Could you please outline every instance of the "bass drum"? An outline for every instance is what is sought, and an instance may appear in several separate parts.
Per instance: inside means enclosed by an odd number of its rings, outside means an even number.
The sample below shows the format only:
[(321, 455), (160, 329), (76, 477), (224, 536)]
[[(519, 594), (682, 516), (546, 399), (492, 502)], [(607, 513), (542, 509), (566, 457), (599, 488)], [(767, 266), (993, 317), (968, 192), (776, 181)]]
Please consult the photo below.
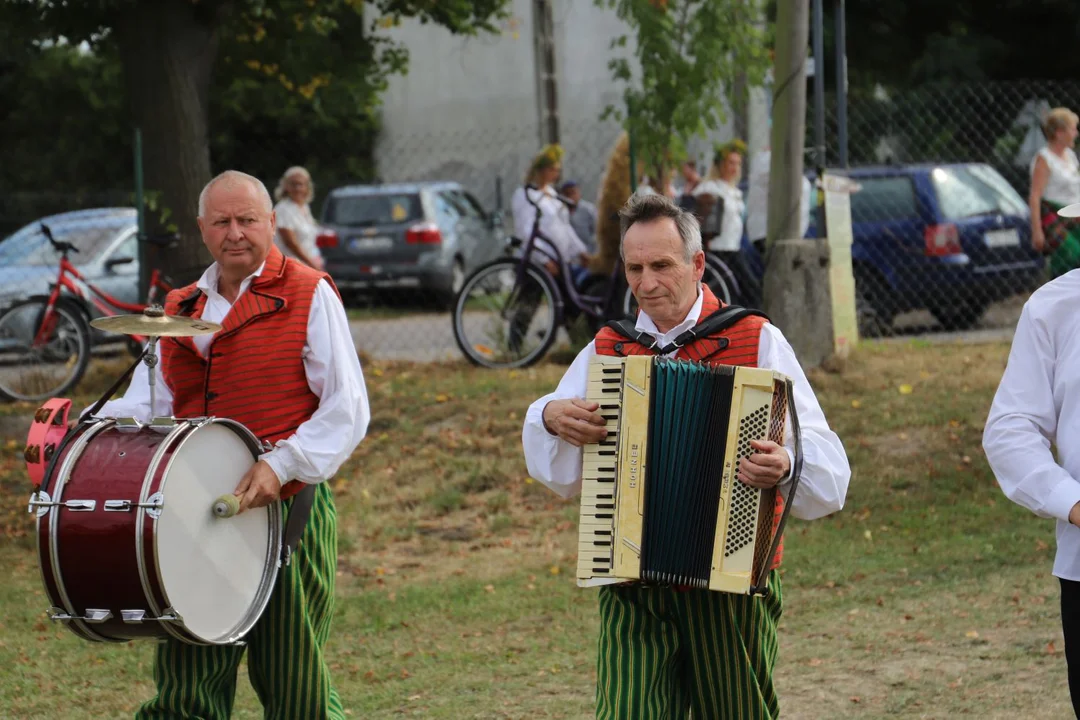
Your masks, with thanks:
[(282, 539), (281, 502), (226, 518), (216, 516), (212, 508), (217, 497), (232, 492), (263, 450), (257, 438), (241, 424), (226, 419), (158, 420), (147, 426), (104, 417), (81, 424), (65, 438), (30, 505), (37, 514), (37, 541), (43, 582), (52, 606), (49, 615), (86, 640), (110, 642), (172, 637), (188, 643), (210, 645), (237, 643), (252, 628), (266, 606), (276, 582)]

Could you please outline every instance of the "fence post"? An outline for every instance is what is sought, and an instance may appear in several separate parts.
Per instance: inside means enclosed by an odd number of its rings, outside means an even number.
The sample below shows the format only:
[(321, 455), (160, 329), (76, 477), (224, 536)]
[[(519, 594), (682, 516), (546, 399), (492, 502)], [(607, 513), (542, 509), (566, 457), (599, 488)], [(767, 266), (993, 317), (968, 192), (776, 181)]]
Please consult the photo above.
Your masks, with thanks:
[(844, 168), (848, 168), (848, 137), (847, 114), (847, 69), (846, 44), (845, 0), (835, 0), (834, 10), (835, 15), (836, 76), (838, 143), (839, 166)]
[(636, 148), (634, 139), (632, 103), (627, 97), (627, 128), (629, 144), (629, 166), (631, 194), (636, 193), (638, 178), (636, 158)]
[(137, 221), (138, 235), (141, 240), (145, 235), (144, 202), (143, 164), (141, 128), (136, 127), (134, 131), (134, 170), (135, 192), (135, 201), (137, 213)]
[(813, 43), (814, 75), (814, 117), (815, 151), (815, 165), (819, 172), (819, 177), (826, 164), (824, 98), (824, 53), (823, 30), (823, 0), (813, 0), (813, 25), (812, 29)]

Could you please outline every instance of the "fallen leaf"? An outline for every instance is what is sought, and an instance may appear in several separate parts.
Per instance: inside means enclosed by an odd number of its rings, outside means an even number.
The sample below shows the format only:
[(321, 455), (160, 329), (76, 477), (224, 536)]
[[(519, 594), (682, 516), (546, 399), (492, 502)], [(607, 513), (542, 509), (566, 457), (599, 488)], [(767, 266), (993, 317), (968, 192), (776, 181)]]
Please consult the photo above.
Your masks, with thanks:
[(815, 667), (820, 666), (824, 661), (819, 658), (813, 658), (808, 661), (808, 665)]
[(979, 637), (979, 633), (973, 630), (966, 633), (966, 637), (974, 639)]
[(898, 389), (901, 395), (908, 395), (913, 393), (913, 387), (909, 384), (901, 384)]
[(489, 593), (494, 593), (495, 589), (493, 585), (489, 584), (484, 587), (484, 590)]
[(372, 372), (376, 377), (380, 377), (383, 376), (384, 372), (381, 368), (374, 368)]
[(862, 404), (860, 400), (856, 399), (855, 399), (851, 401), (851, 407), (856, 409), (860, 408)]
[(551, 566), (550, 570), (550, 574), (554, 576), (560, 574), (561, 570), (559, 566)]
[(861, 698), (857, 696), (851, 696), (850, 699), (851, 702), (857, 704), (861, 702)]
[(449, 396), (441, 393), (435, 396), (435, 401), (439, 403), (443, 403), (448, 402)]
[(872, 541), (872, 532), (869, 530), (865, 530), (864, 533), (864, 538), (868, 541)]

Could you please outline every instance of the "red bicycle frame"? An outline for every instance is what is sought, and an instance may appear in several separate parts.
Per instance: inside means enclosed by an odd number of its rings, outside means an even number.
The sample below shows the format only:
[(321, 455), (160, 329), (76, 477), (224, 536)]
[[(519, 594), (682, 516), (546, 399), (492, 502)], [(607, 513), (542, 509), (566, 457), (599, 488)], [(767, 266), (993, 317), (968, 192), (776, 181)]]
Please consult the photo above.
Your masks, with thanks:
[[(89, 282), (65, 256), (61, 256), (58, 277), (46, 304), (46, 310), (34, 342), (38, 345), (46, 342), (51, 335), (55, 324), (54, 308), (65, 288), (74, 295), (93, 304), (99, 311), (108, 316), (114, 316), (120, 311), (136, 314), (144, 311), (148, 305), (153, 304), (160, 289), (164, 295), (172, 289), (155, 267), (151, 274), (147, 302), (143, 304), (126, 303), (115, 298)], [(141, 343), (146, 342), (146, 336), (130, 335), (134, 341)], [(79, 281), (92, 292), (89, 297), (75, 281)]]

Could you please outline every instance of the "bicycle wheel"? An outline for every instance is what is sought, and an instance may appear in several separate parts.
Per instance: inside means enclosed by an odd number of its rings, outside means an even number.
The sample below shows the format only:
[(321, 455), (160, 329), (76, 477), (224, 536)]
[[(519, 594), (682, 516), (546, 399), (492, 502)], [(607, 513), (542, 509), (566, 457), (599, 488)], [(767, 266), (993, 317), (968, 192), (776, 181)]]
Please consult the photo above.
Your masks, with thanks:
[[(719, 301), (729, 305), (737, 295), (737, 283), (730, 270), (719, 261), (707, 259), (703, 273), (702, 280), (712, 291)], [(624, 295), (623, 309), (626, 316), (635, 317), (639, 308), (631, 290), (628, 286)]]
[(544, 355), (555, 341), (559, 323), (558, 292), (538, 268), (528, 265), (520, 285), (515, 282), (521, 261), (503, 257), (481, 266), (465, 282), (455, 301), (453, 316), (453, 330), (456, 343), (464, 355), (474, 364), (489, 368), (517, 368), (531, 365)]
[(16, 304), (0, 315), (0, 398), (17, 401), (39, 401), (61, 395), (75, 386), (82, 378), (89, 363), (91, 347), (88, 327), (81, 314), (60, 302), (54, 306), (48, 333), (41, 343), (34, 342), (46, 314), (47, 302), (40, 299), (29, 299)]

